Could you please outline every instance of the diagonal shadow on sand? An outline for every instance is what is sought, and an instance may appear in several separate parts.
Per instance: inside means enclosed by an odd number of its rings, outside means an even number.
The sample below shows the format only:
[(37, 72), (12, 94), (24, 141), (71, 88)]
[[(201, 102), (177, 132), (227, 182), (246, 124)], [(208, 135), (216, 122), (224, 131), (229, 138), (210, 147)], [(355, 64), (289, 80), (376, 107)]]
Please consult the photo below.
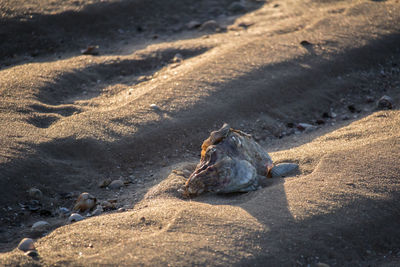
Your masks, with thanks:
[[(210, 49), (209, 47), (197, 47), (192, 49), (167, 48), (163, 50), (159, 50), (155, 53), (148, 55), (138, 55), (138, 59), (112, 60), (109, 62), (98, 64), (94, 64), (85, 68), (76, 70), (72, 72), (67, 72), (58, 76), (56, 80), (40, 88), (39, 92), (36, 96), (40, 102), (47, 104), (57, 105), (61, 103), (77, 101), (82, 98), (87, 98), (82, 93), (82, 84), (96, 82), (96, 77), (102, 77), (103, 84), (96, 87), (95, 91), (90, 91), (90, 98), (98, 96), (107, 85), (117, 83), (114, 81), (122, 76), (129, 76), (152, 75), (165, 65), (171, 62), (176, 54), (180, 54), (186, 59), (200, 55)], [(131, 78), (130, 83), (135, 82)]]
[[(171, 34), (177, 31), (185, 30), (185, 24), (193, 20), (204, 21), (216, 18), (223, 14), (228, 14), (227, 7), (235, 0), (224, 0), (218, 1), (208, 0), (204, 1), (182, 0), (145, 0), (136, 0), (132, 1), (121, 0), (119, 1), (103, 1), (86, 5), (78, 11), (71, 10), (53, 14), (32, 13), (28, 12), (0, 18), (0, 25), (1, 39), (8, 42), (0, 42), (0, 58), (4, 59), (27, 54), (33, 56), (53, 54), (59, 52), (78, 51), (88, 45), (103, 44), (108, 47), (112, 42), (135, 37), (134, 42), (142, 41), (158, 34)], [(262, 5), (253, 3), (246, 11), (252, 11)], [(198, 33), (201, 35), (210, 33)]]

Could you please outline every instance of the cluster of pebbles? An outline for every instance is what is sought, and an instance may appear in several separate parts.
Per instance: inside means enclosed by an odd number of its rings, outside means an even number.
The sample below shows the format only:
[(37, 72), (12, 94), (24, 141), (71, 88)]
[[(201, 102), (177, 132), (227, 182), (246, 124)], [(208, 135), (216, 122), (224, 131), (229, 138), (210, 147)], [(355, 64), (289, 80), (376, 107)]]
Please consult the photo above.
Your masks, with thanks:
[[(197, 30), (204, 33), (226, 32), (228, 30), (237, 31), (242, 29), (246, 29), (255, 23), (242, 22), (237, 25), (232, 25), (229, 27), (226, 26), (226, 21), (234, 21), (241, 14), (245, 13), (264, 2), (264, 0), (259, 0), (243, 1), (234, 1), (222, 11), (220, 15), (214, 19), (202, 20), (204, 21), (192, 20), (183, 24), (180, 23), (173, 26), (171, 31), (178, 32), (184, 30)], [(90, 45), (79, 51), (83, 55), (87, 55), (96, 56), (100, 54), (101, 50), (99, 45)], [(141, 32), (145, 31), (147, 27), (143, 26), (138, 26), (136, 31)], [(118, 34), (125, 34), (125, 31), (122, 29), (117, 29)], [(152, 39), (157, 39), (160, 37), (156, 34), (151, 34)], [(273, 6), (278, 7), (279, 5)], [(207, 35), (204, 37), (208, 37)]]
[[(200, 22), (196, 20), (193, 20), (189, 22), (185, 25), (185, 28), (189, 30), (194, 30), (196, 29), (202, 32), (224, 32), (227, 30), (237, 30), (238, 27), (241, 27), (246, 28), (251, 25), (240, 25), (229, 27), (228, 28), (214, 19), (213, 19), (202, 22)], [(238, 1), (231, 3), (227, 8), (229, 15), (233, 15), (233, 19), (238, 14), (247, 12), (249, 10), (249, 6), (252, 6), (252, 3), (248, 2), (241, 1)], [(252, 1), (255, 2), (262, 2), (260, 1)]]
[[(86, 218), (101, 215), (103, 212), (116, 210), (119, 212), (125, 211), (125, 207), (118, 208), (118, 199), (112, 199), (100, 201), (91, 194), (87, 192), (83, 192), (77, 196), (73, 206), (71, 209), (64, 207), (59, 207), (55, 213), (66, 223), (69, 224), (83, 220)], [(31, 200), (21, 206), (22, 209), (26, 209), (32, 212), (40, 211), (42, 207), (43, 193), (38, 188), (32, 188), (27, 191)], [(31, 257), (38, 260), (39, 256), (34, 244), (34, 239), (30, 238), (23, 238), (17, 248), (26, 253), (24, 254)], [(43, 220), (39, 220), (32, 224), (31, 229), (31, 234), (40, 233), (45, 234), (52, 229), (60, 225), (53, 225), (47, 221)], [(100, 182), (99, 187), (116, 191), (126, 186), (128, 182), (120, 179), (114, 180), (107, 179)], [(71, 196), (77, 194), (70, 193)]]
[[(309, 122), (299, 122), (277, 123), (273, 129), (268, 129), (275, 138), (281, 138), (295, 134), (296, 135), (304, 133), (308, 133), (318, 129), (324, 125), (335, 125), (337, 122), (350, 120), (359, 118), (363, 114), (361, 113), (383, 110), (389, 110), (395, 108), (394, 100), (389, 95), (384, 95), (378, 99), (371, 96), (367, 96), (359, 103), (354, 103), (344, 98), (340, 100), (340, 104), (336, 107), (332, 107), (327, 111), (320, 114), (319, 118), (312, 120)], [(261, 141), (267, 138), (269, 133), (266, 128), (262, 126), (262, 120), (260, 119), (255, 122), (261, 124), (261, 129), (257, 129), (257, 127), (250, 132), (256, 141)], [(246, 125), (241, 125), (243, 129)]]

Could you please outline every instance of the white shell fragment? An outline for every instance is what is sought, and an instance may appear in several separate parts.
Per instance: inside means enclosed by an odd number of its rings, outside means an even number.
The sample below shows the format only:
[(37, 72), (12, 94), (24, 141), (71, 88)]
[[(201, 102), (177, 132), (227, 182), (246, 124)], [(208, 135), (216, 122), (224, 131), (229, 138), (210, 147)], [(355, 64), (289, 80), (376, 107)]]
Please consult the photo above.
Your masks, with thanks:
[(124, 182), (123, 181), (118, 179), (119, 180), (115, 180), (110, 183), (108, 187), (111, 189), (115, 189), (113, 190), (119, 189), (124, 186)]
[(72, 213), (68, 219), (69, 224), (70, 223), (80, 221), (84, 219), (84, 217), (79, 214), (76, 213)]
[(150, 107), (151, 108), (154, 110), (159, 111), (160, 110), (159, 106), (158, 106), (155, 104), (151, 104)]
[(299, 129), (301, 131), (309, 132), (314, 130), (318, 128), (317, 127), (313, 125), (306, 123), (300, 123), (297, 125), (297, 129)]
[(201, 23), (199, 21), (193, 20), (186, 24), (186, 27), (191, 30), (192, 29), (197, 28), (201, 26)]
[(103, 213), (104, 210), (103, 209), (101, 205), (98, 205), (96, 209), (91, 213), (91, 216), (97, 216)]
[(41, 231), (42, 230), (47, 230), (50, 226), (50, 224), (46, 221), (39, 221), (35, 223), (34, 223), (31, 228), (33, 230)]
[(60, 214), (65, 215), (69, 213), (70, 211), (68, 208), (64, 207), (60, 207), (59, 210)]

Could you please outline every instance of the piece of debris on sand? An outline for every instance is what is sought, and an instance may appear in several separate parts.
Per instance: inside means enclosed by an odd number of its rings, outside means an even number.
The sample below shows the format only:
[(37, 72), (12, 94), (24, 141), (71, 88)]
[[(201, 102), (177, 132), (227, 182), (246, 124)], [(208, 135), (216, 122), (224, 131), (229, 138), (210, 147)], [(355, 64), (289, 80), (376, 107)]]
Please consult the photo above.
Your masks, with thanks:
[(29, 238), (25, 238), (23, 239), (22, 239), (18, 246), (18, 249), (23, 251), (26, 252), (24, 251), (34, 250), (35, 248), (33, 239)]
[(197, 195), (203, 192), (215, 192), (220, 193), (243, 192), (252, 191), (258, 189), (262, 181), (268, 177), (280, 177), (285, 176), (297, 170), (299, 165), (292, 163), (282, 163), (275, 166), (267, 152), (249, 135), (241, 131), (230, 128), (229, 124), (225, 124), (217, 131), (213, 131), (208, 138), (203, 142), (200, 161), (195, 170), (190, 176), (182, 190), (183, 196)]
[(85, 192), (81, 194), (80, 194), (73, 209), (75, 211), (79, 211), (84, 212), (84, 211), (93, 209), (96, 205), (97, 199), (93, 196), (90, 194), (86, 192)]
[(99, 55), (99, 46), (95, 45), (97, 46), (91, 45), (93, 46), (89, 46), (85, 49), (81, 50), (81, 54), (86, 55)]
[(72, 213), (68, 219), (68, 223), (71, 223), (83, 220), (84, 218), (84, 217), (77, 213)]
[(124, 182), (122, 180), (118, 179), (113, 181), (112, 181), (108, 187), (111, 189), (116, 190), (117, 190), (123, 187), (124, 186)]
[(381, 110), (383, 110), (392, 109), (394, 105), (393, 103), (393, 99), (390, 97), (386, 95), (384, 95), (378, 100), (377, 104), (377, 108)]

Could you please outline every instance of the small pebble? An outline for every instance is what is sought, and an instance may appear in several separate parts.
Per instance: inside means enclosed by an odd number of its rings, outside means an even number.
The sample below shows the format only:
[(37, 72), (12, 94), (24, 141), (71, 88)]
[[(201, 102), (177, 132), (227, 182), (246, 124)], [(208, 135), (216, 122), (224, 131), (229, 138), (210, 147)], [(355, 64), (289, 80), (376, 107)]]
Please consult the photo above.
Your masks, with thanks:
[(246, 11), (246, 9), (244, 5), (240, 2), (233, 2), (228, 8), (229, 11), (236, 13), (242, 12)]
[(95, 197), (90, 194), (86, 192), (85, 192), (81, 194), (80, 195), (78, 198), (74, 207), (74, 210), (78, 210), (82, 212), (89, 210), (95, 207), (97, 201)]
[(177, 53), (172, 60), (172, 62), (177, 63), (183, 61), (183, 56), (181, 54)]
[(111, 189), (119, 189), (124, 186), (124, 185), (123, 181), (118, 179), (119, 180), (116, 180), (112, 181), (108, 187)]
[(38, 200), (42, 198), (43, 194), (42, 193), (39, 189), (35, 188), (32, 188), (28, 190), (28, 193), (31, 198), (36, 199)]
[(241, 21), (238, 25), (238, 26), (246, 29), (251, 26), (254, 25), (254, 22), (250, 22), (244, 21), (242, 23)]
[(393, 99), (390, 97), (386, 95), (384, 95), (378, 100), (377, 104), (377, 108), (380, 109), (392, 109), (393, 107)]
[(300, 42), (301, 45), (305, 47), (307, 46), (311, 46), (313, 44), (307, 41), (308, 40), (304, 40)]
[(316, 127), (310, 124), (304, 123), (300, 123), (297, 125), (297, 129), (301, 131), (310, 131), (316, 129)]
[(151, 108), (154, 110), (158, 111), (161, 109), (155, 104), (151, 104), (150, 107)]
[(60, 213), (65, 215), (66, 214), (67, 214), (71, 211), (67, 208), (65, 207), (60, 207), (59, 210)]
[(70, 213), (71, 211), (65, 207), (62, 207), (58, 208), (58, 215), (63, 218), (67, 217)]
[(35, 250), (33, 249), (35, 249), (34, 242), (31, 238), (25, 238), (23, 239), (22, 239), (18, 246), (18, 250), (19, 249), (23, 251)]
[(79, 214), (76, 213), (72, 213), (68, 219), (69, 224), (70, 223), (80, 221), (84, 219), (84, 217)]
[(193, 20), (186, 24), (186, 27), (191, 30), (192, 29), (193, 29), (197, 28), (201, 26), (201, 23), (197, 21)]
[(101, 205), (98, 205), (96, 209), (91, 213), (91, 216), (97, 216), (103, 213), (104, 210), (103, 209)]
[(47, 230), (50, 226), (50, 224), (46, 221), (39, 221), (35, 223), (34, 223), (31, 228), (33, 230), (41, 231), (42, 230)]
[(203, 31), (214, 31), (218, 29), (219, 28), (220, 28), (219, 24), (214, 20), (210, 20), (205, 22), (201, 25), (200, 30)]
[(120, 212), (124, 212), (125, 210), (125, 208), (120, 208), (116, 211)]
[(138, 83), (147, 81), (152, 78), (150, 77), (152, 76), (140, 76), (137, 80), (137, 82), (140, 82)]

